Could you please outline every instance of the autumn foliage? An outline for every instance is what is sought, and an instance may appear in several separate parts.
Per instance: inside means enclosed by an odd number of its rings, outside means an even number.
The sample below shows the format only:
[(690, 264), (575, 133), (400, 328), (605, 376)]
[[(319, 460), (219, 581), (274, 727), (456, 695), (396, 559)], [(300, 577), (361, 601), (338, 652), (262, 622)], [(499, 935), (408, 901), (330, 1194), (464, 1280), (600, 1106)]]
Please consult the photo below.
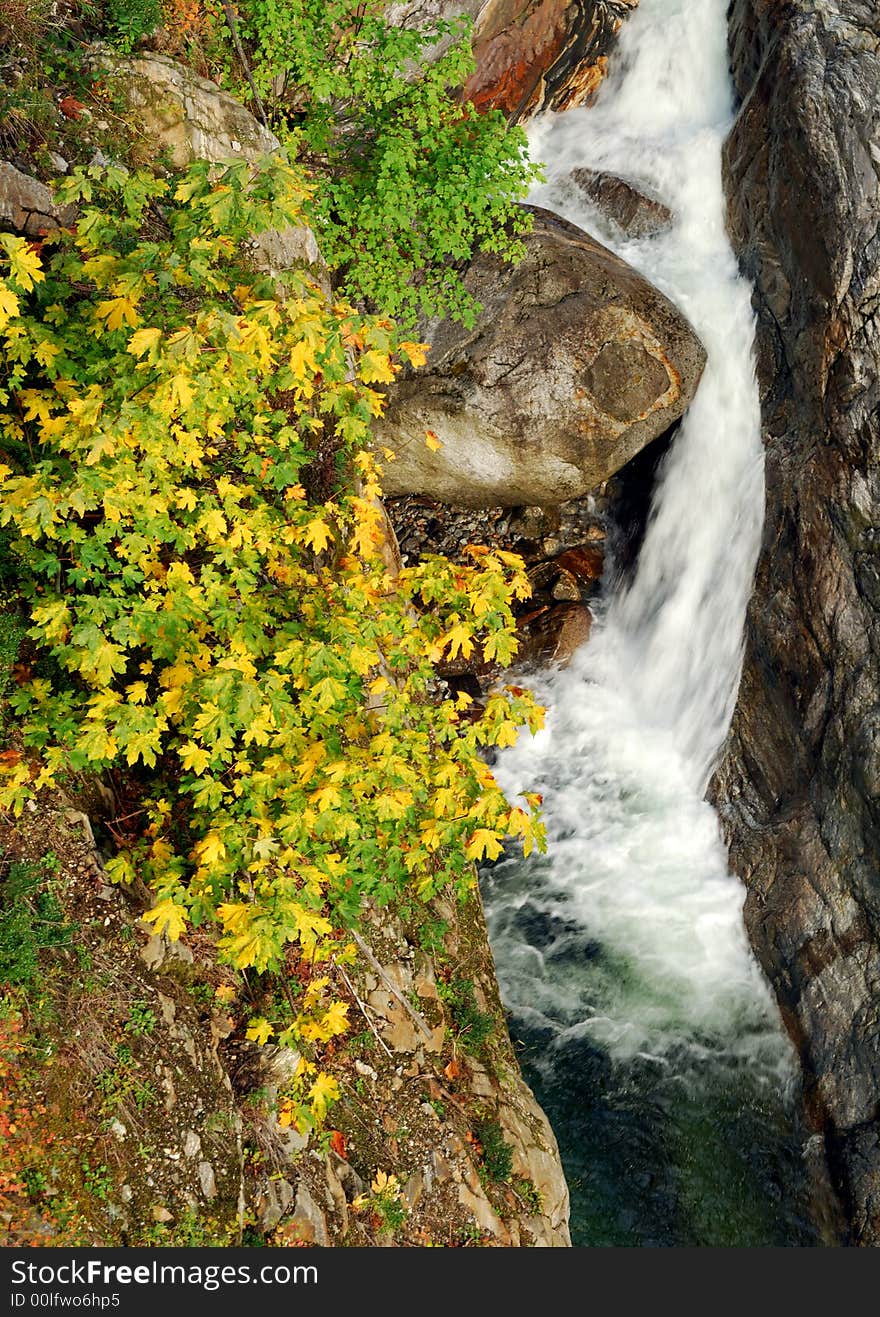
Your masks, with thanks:
[[(424, 360), (424, 345), (401, 340), (392, 322), (329, 299), (304, 269), (273, 278), (259, 270), (253, 236), (301, 222), (310, 187), (300, 170), (276, 159), (217, 172), (199, 163), (177, 180), (114, 168), (76, 170), (58, 197), (80, 207), (74, 228), (48, 236), (41, 249), (2, 235), (0, 425), (7, 462), (0, 469), (1, 522), (11, 533), (36, 654), (33, 672), (9, 697), (27, 754), (3, 765), (2, 805), (19, 811), (29, 796), (70, 770), (124, 768), (139, 775), (145, 797), (142, 833), (107, 866), (117, 882), (144, 881), (153, 893), (152, 927), (177, 939), (191, 925), (216, 924), (222, 956), (240, 969), (279, 970), (292, 948), (315, 964), (349, 954), (346, 933), (368, 903), (429, 902), (441, 889), (468, 890), (474, 861), (498, 855), (506, 835), (541, 844), (536, 797), (506, 801), (480, 751), (513, 743), (521, 725), (539, 726), (540, 710), (519, 689), (497, 689), (478, 716), (463, 718), (469, 697), (450, 698), (435, 676), (438, 660), (475, 651), (507, 663), (516, 650), (510, 601), (528, 590), (520, 561), (512, 555), (475, 548), (468, 568), (435, 556), (394, 576), (385, 562), (378, 471), (369, 449), (370, 425), (400, 364)], [(297, 1123), (318, 1123), (337, 1092), (310, 1058), (347, 1027), (346, 1009), (317, 977), (281, 1039), (303, 1053)], [(314, 452), (327, 446), (336, 456), (335, 486), (321, 503), (306, 494)], [(262, 1019), (251, 1036), (268, 1039), (276, 1028)]]

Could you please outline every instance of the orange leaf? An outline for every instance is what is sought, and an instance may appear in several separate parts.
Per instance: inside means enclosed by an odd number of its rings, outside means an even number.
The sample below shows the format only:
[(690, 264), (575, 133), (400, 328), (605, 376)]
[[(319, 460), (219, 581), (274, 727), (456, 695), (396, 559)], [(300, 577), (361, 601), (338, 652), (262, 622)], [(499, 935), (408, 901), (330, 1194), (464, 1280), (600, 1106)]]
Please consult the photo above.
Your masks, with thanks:
[(332, 1130), (330, 1134), (330, 1146), (337, 1155), (344, 1160), (347, 1160), (346, 1141), (342, 1132), (338, 1130)]
[(454, 1057), (444, 1068), (443, 1072), (448, 1081), (452, 1081), (460, 1075), (461, 1071), (461, 1066)]
[(82, 113), (85, 107), (73, 95), (68, 95), (63, 98), (59, 104), (59, 108), (61, 112), (67, 119), (74, 120), (78, 120), (82, 118)]

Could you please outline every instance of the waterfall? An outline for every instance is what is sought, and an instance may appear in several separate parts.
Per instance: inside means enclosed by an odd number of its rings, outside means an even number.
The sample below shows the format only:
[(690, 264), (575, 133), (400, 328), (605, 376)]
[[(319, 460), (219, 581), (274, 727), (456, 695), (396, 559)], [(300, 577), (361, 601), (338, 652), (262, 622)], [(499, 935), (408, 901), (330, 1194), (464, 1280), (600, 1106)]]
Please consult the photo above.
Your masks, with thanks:
[[(533, 154), (545, 163), (547, 180), (530, 198), (594, 233), (669, 296), (689, 316), (708, 352), (706, 371), (662, 468), (634, 581), (603, 599), (590, 643), (566, 670), (530, 682), (548, 708), (547, 729), (503, 756), (497, 774), (508, 792), (543, 791), (550, 853), (534, 862), (509, 857), (484, 874), (484, 896), (501, 987), (514, 1029), (529, 1045), (530, 1075), (555, 1122), (563, 1151), (573, 1138), (559, 1123), (592, 1102), (589, 1083), (602, 1087), (600, 1132), (588, 1126), (570, 1155), (586, 1180), (581, 1211), (616, 1197), (595, 1166), (605, 1155), (602, 1139), (623, 1137), (614, 1122), (623, 1107), (625, 1139), (649, 1139), (644, 1122), (657, 1121), (664, 1146), (682, 1146), (722, 1108), (745, 1129), (770, 1124), (779, 1131), (778, 1160), (792, 1160), (785, 1095), (794, 1077), (791, 1053), (768, 988), (750, 952), (742, 921), (744, 889), (729, 871), (717, 819), (704, 798), (706, 782), (730, 721), (740, 670), (744, 616), (757, 556), (763, 513), (763, 464), (749, 288), (740, 276), (726, 235), (720, 159), (733, 112), (726, 49), (726, 0), (643, 0), (623, 29), (612, 79), (604, 85), (594, 107), (540, 118), (529, 130)], [(671, 230), (646, 238), (626, 241), (584, 197), (569, 176), (578, 165), (619, 174), (668, 206), (676, 216)], [(619, 1222), (615, 1242), (653, 1240), (659, 1209), (651, 1199), (633, 1239)], [(674, 1167), (659, 1198), (685, 1194), (691, 1223), (705, 1213)], [(716, 1211), (747, 1222), (734, 1243), (750, 1239), (756, 1213), (764, 1222), (766, 1202)], [(732, 1153), (710, 1140), (696, 1156), (704, 1179)], [(684, 1242), (718, 1242), (718, 1228), (681, 1227)], [(594, 1220), (584, 1242), (607, 1242)]]

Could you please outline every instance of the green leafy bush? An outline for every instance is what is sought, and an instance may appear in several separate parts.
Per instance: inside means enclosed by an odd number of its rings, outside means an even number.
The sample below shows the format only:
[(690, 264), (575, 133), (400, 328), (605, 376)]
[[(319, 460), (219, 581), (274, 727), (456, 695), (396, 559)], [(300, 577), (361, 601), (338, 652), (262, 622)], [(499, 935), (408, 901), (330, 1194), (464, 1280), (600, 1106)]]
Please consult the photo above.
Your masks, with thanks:
[(160, 25), (163, 16), (161, 0), (104, 0), (103, 7), (108, 30), (118, 48), (126, 52), (132, 50), (141, 38), (147, 35)]
[[(517, 237), (529, 228), (530, 216), (515, 204), (525, 196), (538, 171), (528, 161), (526, 137), (519, 128), (508, 128), (501, 112), (477, 113), (454, 93), (474, 68), (469, 21), (438, 22), (432, 30), (397, 28), (383, 16), (384, 4), (359, 0), (244, 0), (240, 10), (253, 53), (254, 80), (292, 148), (322, 177), (309, 208), (326, 258), (340, 273), (345, 294), (411, 324), (417, 315), (449, 315), (471, 324), (477, 306), (461, 282), (459, 270), (477, 248), (513, 260), (522, 252)], [(430, 55), (440, 41), (450, 44), (435, 60)]]
[(440, 998), (446, 1002), (459, 1039), (466, 1050), (477, 1057), (483, 1054), (486, 1045), (498, 1026), (494, 1015), (480, 1010), (476, 1001), (474, 982), (469, 979), (457, 978), (446, 984), (441, 984), (439, 988)]
[(496, 1119), (487, 1117), (476, 1121), (473, 1127), (473, 1132), (482, 1148), (482, 1172), (487, 1180), (494, 1183), (506, 1183), (511, 1179), (513, 1160), (513, 1147), (505, 1140), (502, 1127)]

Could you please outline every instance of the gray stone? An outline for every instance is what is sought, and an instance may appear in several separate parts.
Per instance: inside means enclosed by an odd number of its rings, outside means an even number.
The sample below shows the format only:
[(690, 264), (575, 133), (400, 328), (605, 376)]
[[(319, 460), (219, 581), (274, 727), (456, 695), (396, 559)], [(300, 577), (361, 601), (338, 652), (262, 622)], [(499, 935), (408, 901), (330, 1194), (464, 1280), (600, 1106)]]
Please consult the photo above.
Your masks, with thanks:
[[(473, 331), (442, 320), (423, 327), (432, 348), (426, 368), (405, 373), (390, 389), (386, 414), (377, 427), (377, 445), (392, 448), (397, 457), (386, 466), (384, 485), (389, 496), (415, 492), (458, 505), (487, 507), (554, 504), (584, 495), (610, 477), (681, 415), (697, 388), (706, 355), (692, 327), (672, 303), (625, 263), (577, 227), (544, 210), (534, 208), (534, 232), (526, 238), (524, 261), (514, 267), (480, 254), (470, 265), (463, 282), (483, 306)], [(432, 452), (424, 442), (426, 430), (434, 431), (442, 446)]]
[(17, 169), (9, 163), (0, 161), (0, 227), (33, 237), (37, 237), (70, 223), (74, 214), (73, 206), (57, 207), (52, 192), (46, 185)]
[[(140, 130), (160, 148), (168, 152), (175, 167), (183, 168), (197, 159), (221, 165), (236, 161), (254, 161), (281, 151), (280, 141), (238, 101), (214, 83), (164, 55), (150, 53), (108, 61), (129, 105), (136, 112)], [(307, 266), (328, 292), (327, 273), (312, 230), (304, 225), (280, 230), (272, 230), (255, 237), (251, 245), (258, 265), (274, 274), (298, 266)]]
[(223, 164), (233, 160), (251, 160), (280, 150), (280, 144), (276, 136), (260, 124), (242, 104), (214, 83), (164, 55), (151, 53), (108, 61), (132, 109), (137, 112), (139, 128), (169, 154), (174, 167), (183, 168), (197, 159)]
[(208, 1161), (200, 1161), (198, 1168), (198, 1174), (199, 1184), (203, 1194), (209, 1201), (215, 1197), (217, 1192), (217, 1188), (215, 1174), (213, 1167)]
[(629, 238), (652, 236), (669, 229), (674, 219), (672, 211), (660, 201), (646, 194), (629, 181), (613, 174), (581, 167), (573, 170), (570, 177), (582, 193), (591, 201)]
[(192, 1159), (201, 1151), (201, 1139), (197, 1132), (190, 1129), (186, 1133), (183, 1150), (185, 1158)]
[(301, 1240), (321, 1246), (327, 1246), (329, 1242), (326, 1217), (318, 1206), (305, 1182), (301, 1180), (298, 1186), (294, 1211), (291, 1218), (298, 1226)]

